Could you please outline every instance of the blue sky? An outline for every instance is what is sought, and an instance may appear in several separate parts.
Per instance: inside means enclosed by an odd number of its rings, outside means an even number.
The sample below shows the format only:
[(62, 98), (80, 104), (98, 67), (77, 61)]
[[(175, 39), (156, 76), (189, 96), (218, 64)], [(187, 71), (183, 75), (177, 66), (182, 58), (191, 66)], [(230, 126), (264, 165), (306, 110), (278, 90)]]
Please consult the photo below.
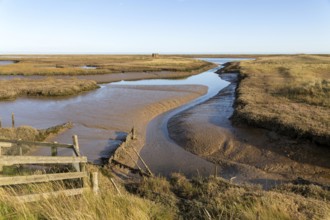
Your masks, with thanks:
[(19, 53), (149, 53), (155, 52), (164, 53), (330, 53), (330, 0), (0, 0), (0, 54)]

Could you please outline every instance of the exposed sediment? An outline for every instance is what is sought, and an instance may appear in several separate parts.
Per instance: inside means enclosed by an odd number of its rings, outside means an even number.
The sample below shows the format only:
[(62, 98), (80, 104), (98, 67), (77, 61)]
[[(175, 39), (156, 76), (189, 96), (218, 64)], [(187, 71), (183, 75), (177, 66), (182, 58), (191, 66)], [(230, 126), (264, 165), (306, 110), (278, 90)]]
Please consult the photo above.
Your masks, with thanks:
[(330, 151), (325, 148), (321, 148), (310, 142), (305, 140), (298, 140), (282, 136), (272, 131), (250, 127), (243, 124), (237, 125), (233, 125), (230, 119), (234, 111), (235, 92), (237, 84), (237, 80), (238, 74), (232, 73), (221, 74), (222, 78), (231, 82), (229, 86), (219, 92), (216, 96), (205, 102), (179, 114), (172, 118), (168, 124), (169, 134), (172, 139), (185, 149), (206, 159), (213, 162), (218, 163), (221, 175), (226, 178), (231, 178), (235, 177), (235, 181), (240, 182), (248, 181), (254, 183), (258, 183), (262, 184), (266, 187), (286, 181), (290, 181), (299, 177), (324, 184), (330, 184), (330, 165), (327, 158), (330, 158)]

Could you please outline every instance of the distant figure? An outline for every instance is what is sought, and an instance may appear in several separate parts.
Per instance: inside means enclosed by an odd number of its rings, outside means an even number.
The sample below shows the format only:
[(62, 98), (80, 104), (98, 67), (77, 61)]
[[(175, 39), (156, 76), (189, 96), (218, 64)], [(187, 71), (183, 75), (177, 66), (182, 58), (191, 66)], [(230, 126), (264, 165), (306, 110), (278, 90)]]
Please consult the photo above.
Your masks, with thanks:
[(157, 53), (152, 53), (152, 58), (159, 58), (159, 54)]

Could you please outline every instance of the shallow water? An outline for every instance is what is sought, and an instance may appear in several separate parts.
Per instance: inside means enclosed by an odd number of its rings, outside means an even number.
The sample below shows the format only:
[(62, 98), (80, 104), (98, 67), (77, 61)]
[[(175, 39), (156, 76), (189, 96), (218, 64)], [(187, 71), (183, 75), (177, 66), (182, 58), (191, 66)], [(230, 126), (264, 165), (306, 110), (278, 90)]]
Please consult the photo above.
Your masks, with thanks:
[[(158, 142), (164, 144), (161, 149), (170, 149), (168, 157), (174, 158), (173, 154), (181, 157), (185, 164), (190, 164), (190, 170), (194, 170), (199, 169), (199, 164), (209, 163), (183, 150), (177, 145), (167, 148), (166, 144), (172, 141), (168, 137), (166, 126), (169, 118), (178, 112), (204, 101), (216, 94), (220, 90), (230, 83), (220, 79), (214, 72), (221, 67), (219, 67), (185, 79), (167, 80), (150, 80), (124, 81), (113, 83), (103, 84), (100, 89), (72, 97), (66, 98), (49, 99), (41, 98), (20, 98), (14, 101), (6, 101), (0, 102), (0, 114), (3, 126), (11, 126), (10, 116), (13, 111), (16, 116), (16, 125), (29, 125), (40, 129), (45, 128), (69, 121), (74, 122), (74, 128), (58, 136), (55, 141), (66, 143), (71, 143), (71, 136), (76, 133), (79, 137), (80, 143), (82, 153), (88, 157), (90, 161), (95, 161), (102, 155), (105, 150), (113, 149), (118, 142), (115, 139), (122, 122), (125, 121), (125, 115), (120, 115), (120, 110), (115, 106), (111, 107), (111, 103), (116, 104), (116, 101), (121, 94), (115, 89), (115, 85), (179, 85), (196, 84), (205, 85), (209, 87), (207, 94), (180, 108), (158, 117), (164, 119), (160, 124), (160, 130), (154, 130), (154, 133), (161, 133), (165, 141)], [(221, 65), (234, 59), (205, 59)], [(146, 146), (143, 150), (143, 154), (149, 149), (148, 146), (153, 143), (150, 139), (151, 136), (158, 136), (148, 132), (147, 140), (148, 142)], [(162, 165), (162, 169), (156, 169), (157, 165), (153, 163), (152, 167), (162, 173), (167, 173), (171, 167)], [(184, 170), (181, 168), (188, 166), (172, 163), (171, 170)], [(128, 95), (135, 90), (122, 90)], [(60, 150), (59, 154), (67, 154), (70, 152)], [(157, 137), (152, 139), (157, 142)], [(110, 118), (116, 120), (108, 121)], [(166, 158), (164, 153), (162, 158)], [(151, 150), (149, 153), (153, 154)]]
[[(150, 122), (147, 128), (147, 132), (146, 143), (144, 147), (141, 151), (141, 155), (152, 168), (153, 172), (167, 176), (174, 172), (181, 172), (188, 176), (197, 175), (211, 175), (214, 171), (214, 164), (211, 163), (191, 153), (186, 151), (174, 142), (169, 136), (167, 126), (169, 120), (177, 114), (204, 102), (217, 94), (221, 90), (230, 84), (230, 83), (221, 79), (218, 74), (214, 72), (223, 67), (222, 64), (235, 60), (243, 60), (241, 59), (210, 58), (212, 59), (204, 59), (204, 60), (218, 64), (218, 67), (197, 75), (189, 77), (186, 81), (192, 84), (198, 84), (207, 85), (209, 88), (207, 94), (183, 106), (160, 115)], [(159, 83), (159, 80), (155, 81)]]
[(82, 66), (79, 68), (86, 69), (97, 69), (97, 67), (95, 66), (90, 66), (84, 65), (86, 66)]
[(3, 66), (13, 64), (16, 62), (14, 61), (10, 61), (0, 60), (0, 66)]

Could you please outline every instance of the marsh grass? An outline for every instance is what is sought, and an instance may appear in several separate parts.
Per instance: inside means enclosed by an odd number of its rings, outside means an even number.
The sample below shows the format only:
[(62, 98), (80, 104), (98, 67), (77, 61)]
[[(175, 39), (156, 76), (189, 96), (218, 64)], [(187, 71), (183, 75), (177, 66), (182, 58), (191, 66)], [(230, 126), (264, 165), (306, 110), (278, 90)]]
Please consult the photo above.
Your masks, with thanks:
[[(31, 142), (39, 141), (43, 141), (47, 138), (52, 135), (55, 135), (67, 129), (68, 129), (72, 128), (72, 124), (73, 123), (70, 122), (66, 123), (54, 126), (44, 129), (37, 129), (30, 126), (21, 126), (14, 128), (11, 127), (7, 128), (0, 128), (0, 139), (9, 140), (14, 140), (33, 141)], [(3, 148), (2, 150), (2, 154), (9, 155), (18, 155), (22, 152), (23, 155), (29, 152), (34, 149), (35, 149), (35, 146), (31, 145), (21, 144), (19, 145), (14, 145), (10, 148)]]
[[(99, 177), (100, 191), (98, 196), (87, 190), (83, 195), (69, 197), (62, 195), (52, 199), (44, 199), (37, 202), (21, 203), (12, 197), (28, 193), (41, 193), (72, 188), (71, 184), (60, 182), (30, 185), (26, 186), (0, 189), (0, 219), (167, 219), (258, 219), (312, 219), (329, 219), (330, 205), (328, 200), (324, 199), (324, 195), (328, 195), (328, 191), (317, 186), (285, 186), (268, 191), (264, 191), (256, 186), (240, 186), (232, 184), (222, 178), (207, 177), (196, 177), (189, 179), (178, 173), (174, 174), (168, 179), (161, 177), (148, 178), (123, 185), (116, 181), (121, 194), (115, 190), (109, 179), (112, 175), (109, 170), (88, 165), (88, 171), (99, 171)], [(311, 193), (302, 195), (302, 190), (295, 189), (305, 187), (311, 188)]]
[[(199, 60), (188, 58), (169, 56), (161, 56), (158, 58), (153, 58), (147, 55), (65, 55), (49, 55), (31, 56), (26, 55), (24, 56), (16, 56), (12, 57), (8, 56), (1, 56), (0, 60), (8, 60), (12, 59), (18, 62), (8, 65), (0, 66), (0, 74), (5, 75), (74, 75), (97, 74), (117, 73), (128, 72), (162, 71), (185, 72), (190, 72), (199, 71), (202, 69), (210, 68), (214, 66), (214, 64)], [(80, 68), (83, 66), (89, 66), (96, 67), (96, 69), (88, 69)]]
[[(272, 191), (264, 191), (256, 186), (240, 186), (232, 184), (225, 180), (220, 178), (208, 177), (209, 178), (196, 177), (190, 180), (181, 174), (175, 173), (168, 181), (161, 177), (156, 178), (146, 179), (138, 184), (128, 185), (128, 190), (143, 197), (163, 204), (176, 213), (178, 219), (274, 219), (328, 219), (330, 211), (330, 204), (322, 198), (309, 198), (296, 194), (289, 189), (283, 192), (279, 189)], [(324, 191), (319, 193), (327, 193)]]
[(304, 55), (297, 55), (295, 56), (278, 56), (258, 58), (256, 61), (243, 61), (239, 63), (239, 68), (242, 79), (237, 90), (237, 96), (234, 117), (235, 122), (245, 122), (249, 124), (274, 130), (295, 137), (303, 137), (324, 145), (329, 145), (330, 141), (330, 56)]
[(28, 79), (20, 79), (4, 80), (0, 80), (0, 100), (9, 100), (17, 98), (19, 96), (45, 96), (49, 97), (56, 96), (68, 96), (77, 94), (86, 91), (92, 90), (98, 88), (98, 86), (95, 81), (90, 80), (76, 79), (59, 79), (48, 78), (44, 79), (34, 79), (36, 80)]

